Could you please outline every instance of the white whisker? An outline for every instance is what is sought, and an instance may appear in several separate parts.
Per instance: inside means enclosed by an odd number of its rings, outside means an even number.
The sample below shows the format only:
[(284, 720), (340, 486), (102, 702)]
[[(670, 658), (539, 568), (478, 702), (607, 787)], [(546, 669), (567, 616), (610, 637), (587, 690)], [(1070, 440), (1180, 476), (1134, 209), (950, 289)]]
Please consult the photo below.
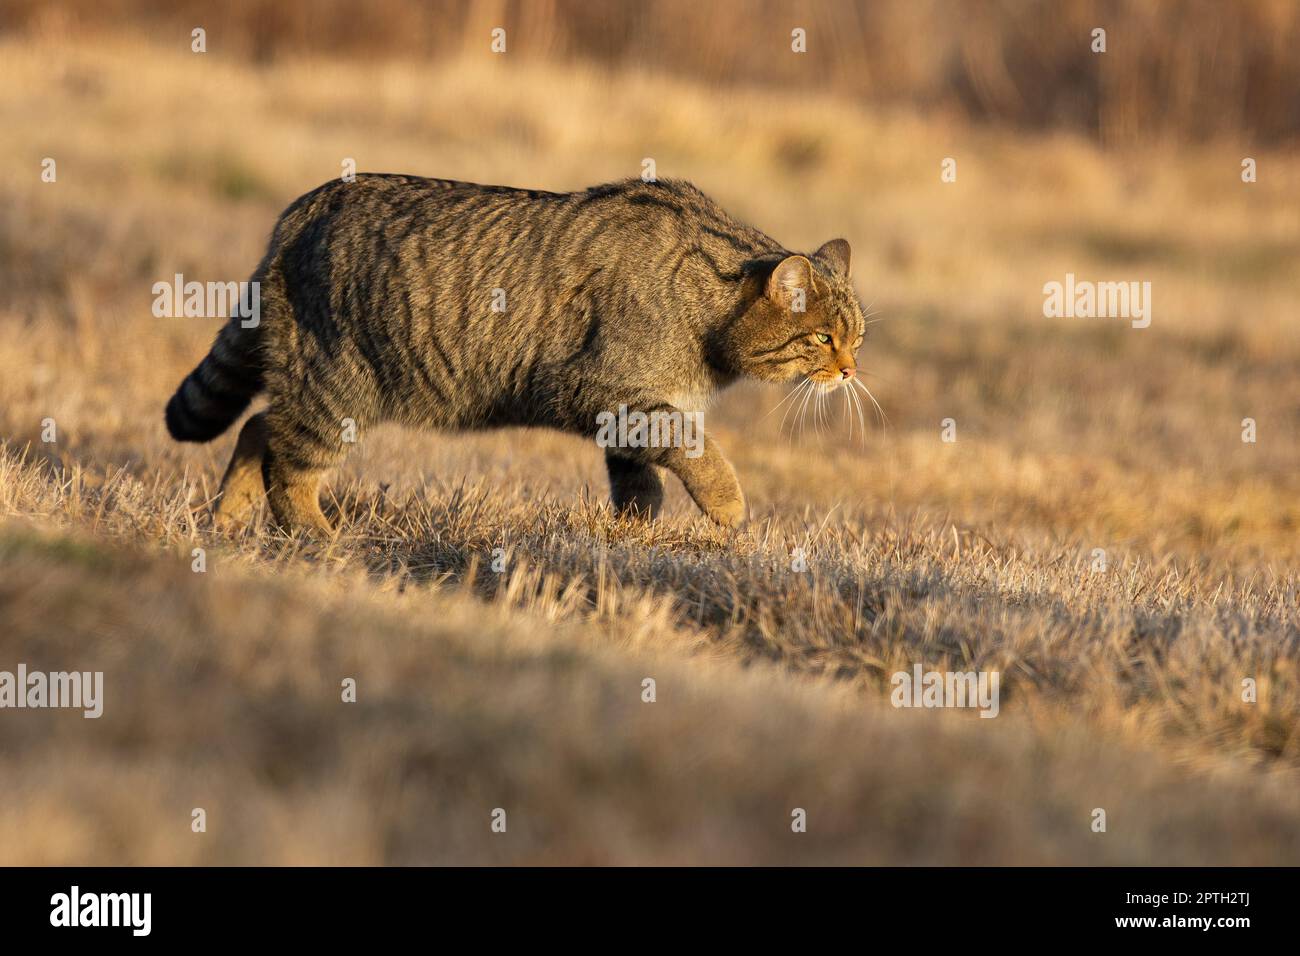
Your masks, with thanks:
[(880, 405), (868, 388), (856, 377), (850, 381), (864, 392), (873, 404), (881, 421), (882, 427), (889, 421)]
[(862, 431), (862, 440), (865, 446), (867, 435), (867, 431), (860, 406), (860, 402), (857, 394), (852, 387), (846, 385), (842, 387), (845, 397), (846, 415), (849, 425), (849, 440), (852, 441), (854, 430), (854, 416), (856, 415)]
[[(797, 396), (808, 388), (811, 384), (811, 380), (806, 379), (793, 390), (788, 398), (792, 398)], [(784, 434), (784, 425), (790, 413), (799, 403), (795, 402), (789, 406), (783, 416), (778, 435)], [(793, 427), (792, 429), (791, 437), (793, 437)]]
[(786, 396), (763, 417), (760, 421), (764, 421), (778, 410), (797, 394), (807, 380), (806, 380), (793, 388)]
[(801, 436), (803, 432), (805, 415), (809, 399), (815, 390), (815, 383), (810, 379), (807, 380), (810, 387), (805, 393), (796, 421)]
[(849, 442), (852, 443), (853, 431), (853, 418), (851, 412), (851, 404), (849, 396), (853, 394), (851, 390), (843, 387), (840, 389), (844, 395), (845, 417), (848, 423), (849, 437)]
[(861, 401), (856, 391), (850, 388), (849, 393), (853, 398), (855, 409), (857, 413), (862, 434), (862, 440), (865, 447), (867, 437), (867, 427), (865, 423), (865, 415), (861, 405)]

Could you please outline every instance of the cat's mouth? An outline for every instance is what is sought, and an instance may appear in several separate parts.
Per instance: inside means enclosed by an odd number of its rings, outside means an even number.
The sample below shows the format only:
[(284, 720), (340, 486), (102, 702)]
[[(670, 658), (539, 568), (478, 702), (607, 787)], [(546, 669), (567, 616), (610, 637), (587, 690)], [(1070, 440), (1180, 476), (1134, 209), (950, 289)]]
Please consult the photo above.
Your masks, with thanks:
[(815, 373), (806, 377), (819, 386), (823, 392), (830, 392), (844, 385), (849, 380), (837, 373)]

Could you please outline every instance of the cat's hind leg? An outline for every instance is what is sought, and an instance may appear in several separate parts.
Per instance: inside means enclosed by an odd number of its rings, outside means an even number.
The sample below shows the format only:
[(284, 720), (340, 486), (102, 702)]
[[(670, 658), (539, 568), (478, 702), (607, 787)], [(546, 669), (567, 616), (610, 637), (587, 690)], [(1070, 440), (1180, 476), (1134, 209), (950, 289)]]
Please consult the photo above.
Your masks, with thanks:
[(317, 422), (295, 416), (293, 409), (283, 414), (273, 405), (268, 422), (268, 446), (263, 465), (263, 474), (268, 500), (277, 523), (286, 532), (304, 531), (318, 535), (331, 535), (334, 529), (320, 508), (319, 498), (320, 482), (326, 471), (339, 463), (345, 454), (341, 437), (321, 433)]
[(248, 524), (258, 503), (265, 497), (263, 462), (267, 448), (266, 412), (261, 412), (248, 419), (241, 430), (230, 461), (221, 482), (219, 495), (213, 518), (215, 526), (223, 530), (233, 530)]

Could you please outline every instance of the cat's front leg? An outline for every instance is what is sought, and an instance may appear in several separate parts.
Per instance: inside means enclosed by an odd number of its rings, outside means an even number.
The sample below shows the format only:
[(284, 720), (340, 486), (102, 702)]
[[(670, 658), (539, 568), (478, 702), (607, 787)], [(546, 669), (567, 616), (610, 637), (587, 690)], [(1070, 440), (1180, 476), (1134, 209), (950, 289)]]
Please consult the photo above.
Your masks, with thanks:
[(655, 465), (646, 461), (637, 461), (612, 449), (606, 449), (606, 459), (613, 505), (619, 513), (642, 516), (648, 519), (656, 516), (661, 507), (664, 491), (663, 484)]
[(730, 528), (737, 528), (744, 522), (746, 509), (744, 496), (733, 467), (713, 440), (705, 436), (703, 442), (703, 453), (697, 457), (689, 457), (677, 448), (665, 464), (679, 477), (689, 494), (704, 513), (715, 522)]
[(606, 448), (612, 495), (616, 507), (625, 511), (631, 504), (643, 511), (657, 509), (662, 497), (662, 486), (653, 466), (665, 467), (677, 476), (699, 508), (712, 520), (727, 527), (737, 528), (745, 518), (745, 500), (734, 470), (717, 445), (700, 427), (700, 413), (688, 414), (669, 404), (648, 405), (627, 403), (619, 405), (619, 413), (603, 412), (598, 418), (597, 441)]
[(654, 450), (656, 463), (668, 468), (678, 477), (699, 508), (713, 521), (730, 528), (740, 527), (745, 517), (745, 500), (734, 469), (715, 441), (700, 428), (690, 432), (684, 425), (692, 420), (669, 408), (667, 421), (671, 424), (659, 431), (660, 438), (670, 437)]

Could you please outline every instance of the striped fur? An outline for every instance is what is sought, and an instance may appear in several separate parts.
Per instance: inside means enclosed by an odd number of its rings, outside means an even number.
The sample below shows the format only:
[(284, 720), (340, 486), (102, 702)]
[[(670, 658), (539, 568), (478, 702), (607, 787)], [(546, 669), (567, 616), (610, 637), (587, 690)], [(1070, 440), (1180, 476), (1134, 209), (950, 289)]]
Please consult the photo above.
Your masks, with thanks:
[(168, 430), (173, 438), (180, 441), (206, 442), (222, 434), (245, 410), (264, 384), (261, 369), (262, 361), (257, 352), (257, 329), (242, 329), (240, 317), (234, 317), (221, 329), (210, 352), (186, 378), (166, 406), (165, 419)]
[[(374, 173), (328, 183), (295, 201), (281, 216), (256, 279), (261, 282), (262, 323), (248, 331), (233, 319), (167, 406), (167, 426), (178, 440), (208, 441), (229, 426), (262, 388), (270, 403), (256, 429), (265, 435), (264, 480), (276, 518), (285, 528), (328, 528), (317, 503), (317, 479), (344, 456), (349, 422), (359, 435), (379, 421), (457, 430), (540, 425), (593, 437), (599, 413), (618, 409), (669, 410), (685, 395), (703, 401), (742, 376), (781, 382), (809, 376), (834, 383), (849, 369), (864, 330), (860, 306), (848, 280), (848, 243), (836, 239), (808, 257), (789, 252), (768, 236), (735, 220), (688, 182), (630, 180), (566, 194)], [(688, 460), (675, 448), (609, 450), (613, 496), (620, 507), (654, 511), (663, 490), (655, 468), (671, 469), (710, 518), (735, 525), (744, 514), (743, 496), (727, 461), (707, 435), (703, 455)], [(795, 311), (796, 291), (806, 294), (806, 312)]]

